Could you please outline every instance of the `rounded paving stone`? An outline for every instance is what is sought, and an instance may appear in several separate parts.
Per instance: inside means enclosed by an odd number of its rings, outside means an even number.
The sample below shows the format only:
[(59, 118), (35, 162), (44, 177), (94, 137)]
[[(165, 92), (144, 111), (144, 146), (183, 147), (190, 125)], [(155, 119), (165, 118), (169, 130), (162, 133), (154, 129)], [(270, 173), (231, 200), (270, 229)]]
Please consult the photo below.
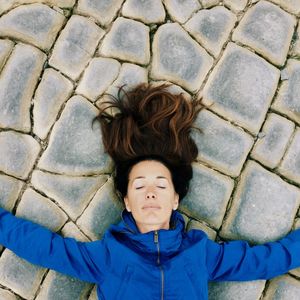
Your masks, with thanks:
[(300, 1), (298, 0), (269, 0), (272, 2), (279, 5), (284, 9), (290, 12), (298, 15), (299, 17), (300, 11)]
[(44, 50), (49, 50), (54, 42), (56, 36), (63, 25), (66, 17), (45, 5), (35, 3), (37, 4), (22, 5), (12, 10), (0, 18), (0, 36), (15, 38), (19, 39), (27, 43), (32, 44)]
[(18, 296), (16, 296), (8, 291), (9, 290), (0, 289), (0, 299), (7, 300), (16, 300), (20, 299), (16, 297)]
[(32, 46), (22, 44), (18, 44), (14, 49), (5, 66), (0, 76), (0, 127), (5, 128), (10, 128), (26, 132), (29, 132), (31, 127), (30, 120), (30, 103), (35, 87), (40, 75), (46, 56), (43, 52)]
[(237, 19), (234, 14), (225, 8), (221, 6), (217, 6), (210, 9), (205, 9), (201, 10), (192, 17), (184, 26), (185, 29), (190, 32), (203, 47), (215, 57), (219, 55), (221, 50), (229, 35), (234, 26)]
[(117, 60), (109, 58), (104, 58), (98, 57), (92, 59), (89, 64), (85, 71), (83, 76), (79, 83), (75, 93), (81, 94), (93, 101), (94, 101), (106, 91), (110, 85), (114, 82), (118, 75), (121, 67), (121, 65)]
[(300, 91), (300, 61), (295, 59), (289, 59), (285, 68), (282, 72), (281, 75), (283, 81), (276, 98), (272, 106), (276, 110), (288, 116), (295, 121), (300, 125), (300, 103), (299, 99)]
[(92, 17), (98, 21), (100, 25), (105, 27), (109, 25), (113, 20), (121, 6), (123, 0), (79, 0), (78, 3), (77, 11), (81, 14), (83, 14)]
[(67, 103), (60, 118), (56, 123), (51, 133), (48, 147), (43, 154), (38, 164), (39, 168), (60, 174), (83, 175), (90, 175), (108, 171), (112, 168), (108, 163), (108, 156), (104, 156), (104, 149), (102, 143), (100, 125), (96, 120), (92, 128), (92, 121), (98, 114), (98, 110), (89, 102), (81, 96), (73, 96)]
[(126, 1), (122, 7), (122, 15), (126, 17), (135, 19), (140, 21), (146, 24), (157, 23), (162, 23), (165, 19), (166, 14), (161, 0), (144, 1), (136, 0), (126, 0)]
[(41, 148), (38, 142), (32, 137), (28, 135), (15, 132), (11, 131), (5, 132), (0, 132), (0, 170), (10, 175), (23, 179), (27, 178), (34, 164), (39, 152)]
[(50, 129), (55, 122), (58, 113), (63, 103), (68, 99), (71, 94), (73, 87), (72, 83), (66, 78), (58, 72), (53, 69), (49, 68), (44, 71), (42, 79), (39, 84), (35, 93), (34, 101), (33, 116), (33, 132), (42, 139), (45, 139)]
[(185, 88), (191, 91), (199, 89), (204, 79), (211, 67), (213, 62), (213, 58), (197, 43), (185, 32), (178, 23), (161, 25), (154, 36), (152, 48), (153, 50), (153, 59), (151, 69), (151, 77), (155, 79), (164, 80), (168, 80)]
[(99, 49), (99, 54), (104, 56), (111, 57), (135, 63), (144, 64), (148, 64), (150, 60), (150, 53), (149, 28), (140, 22), (120, 17), (114, 22), (110, 32), (105, 36)]
[(12, 41), (5, 39), (0, 39), (0, 71), (5, 63), (13, 48), (14, 44)]
[(193, 178), (190, 183), (189, 192), (185, 198), (180, 202), (180, 210), (190, 216), (199, 220), (203, 220), (215, 228), (220, 228), (226, 210), (227, 204), (233, 188), (233, 180), (199, 164), (194, 164), (193, 171)]
[(248, 161), (246, 166), (242, 174), (232, 201), (232, 205), (220, 232), (220, 237), (228, 239), (242, 239), (250, 241), (252, 243), (263, 243), (280, 239), (290, 231), (300, 203), (300, 189), (284, 181), (278, 176), (270, 172), (263, 168), (258, 164), (252, 161)]
[(279, 70), (255, 54), (243, 48), (232, 43), (229, 43), (222, 57), (212, 72), (203, 90), (203, 104), (210, 105), (210, 109), (235, 122), (251, 132), (257, 134), (264, 120), (265, 116), (276, 90), (280, 74)]
[(249, 9), (234, 32), (232, 38), (234, 41), (238, 41), (252, 48), (276, 65), (282, 66), (285, 62), (296, 24), (296, 18), (287, 13), (275, 5), (265, 1), (261, 1)]

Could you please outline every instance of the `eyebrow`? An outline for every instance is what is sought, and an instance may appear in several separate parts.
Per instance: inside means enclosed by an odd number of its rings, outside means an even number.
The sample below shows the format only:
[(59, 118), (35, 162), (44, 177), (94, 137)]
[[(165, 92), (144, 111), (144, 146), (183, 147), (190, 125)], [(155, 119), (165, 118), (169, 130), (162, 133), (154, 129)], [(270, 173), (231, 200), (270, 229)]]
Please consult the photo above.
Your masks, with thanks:
[[(135, 179), (144, 178), (146, 177), (144, 176), (139, 176), (132, 179), (133, 182)], [(159, 178), (157, 179), (162, 178), (169, 180), (165, 177), (163, 176), (162, 176), (158, 176), (155, 178)]]

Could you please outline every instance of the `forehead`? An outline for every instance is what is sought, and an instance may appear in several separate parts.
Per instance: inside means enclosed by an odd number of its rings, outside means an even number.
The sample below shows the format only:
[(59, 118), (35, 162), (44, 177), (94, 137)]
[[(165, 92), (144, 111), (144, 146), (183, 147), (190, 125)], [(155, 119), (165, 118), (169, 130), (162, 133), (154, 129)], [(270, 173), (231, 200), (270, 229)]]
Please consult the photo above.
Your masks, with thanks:
[(146, 160), (138, 163), (133, 166), (129, 175), (130, 180), (131, 180), (137, 177), (149, 177), (153, 176), (158, 177), (164, 177), (168, 179), (171, 178), (171, 174), (168, 168), (162, 163), (158, 161), (150, 161)]

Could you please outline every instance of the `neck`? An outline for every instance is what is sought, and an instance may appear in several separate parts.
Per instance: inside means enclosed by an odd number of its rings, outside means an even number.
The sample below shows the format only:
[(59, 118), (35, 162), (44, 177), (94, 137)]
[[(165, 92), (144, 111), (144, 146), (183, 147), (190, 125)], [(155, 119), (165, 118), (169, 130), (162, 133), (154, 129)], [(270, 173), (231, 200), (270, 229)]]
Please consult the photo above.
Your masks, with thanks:
[(164, 229), (169, 230), (170, 226), (169, 227), (169, 222), (165, 224), (145, 224), (137, 223), (137, 226), (141, 234), (142, 233), (147, 233), (151, 231), (155, 231), (157, 230)]

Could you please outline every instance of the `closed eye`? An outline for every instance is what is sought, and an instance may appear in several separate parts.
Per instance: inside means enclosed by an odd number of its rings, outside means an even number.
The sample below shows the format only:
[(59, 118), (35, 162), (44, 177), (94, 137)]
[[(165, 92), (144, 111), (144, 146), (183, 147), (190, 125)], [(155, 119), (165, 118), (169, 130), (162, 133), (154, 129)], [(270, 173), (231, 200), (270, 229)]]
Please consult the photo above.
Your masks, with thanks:
[[(167, 187), (157, 186), (160, 188), (165, 189)], [(136, 189), (140, 189), (144, 187), (143, 186), (141, 187), (136, 187)]]

